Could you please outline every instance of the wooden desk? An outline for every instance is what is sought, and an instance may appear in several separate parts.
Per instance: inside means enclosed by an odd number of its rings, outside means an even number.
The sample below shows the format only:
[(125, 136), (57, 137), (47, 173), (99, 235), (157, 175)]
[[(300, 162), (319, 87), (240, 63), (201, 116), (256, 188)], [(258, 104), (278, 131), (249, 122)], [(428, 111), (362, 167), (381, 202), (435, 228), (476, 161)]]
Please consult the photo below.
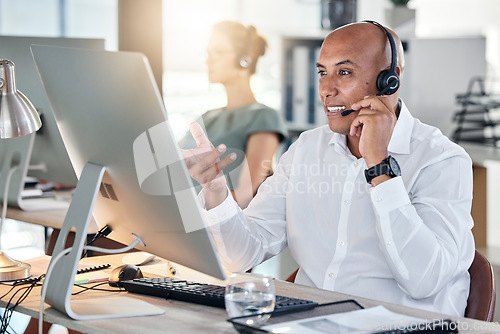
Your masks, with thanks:
[[(200, 332), (215, 333), (236, 333), (231, 324), (226, 321), (227, 316), (225, 310), (217, 308), (148, 296), (118, 292), (89, 291), (71, 297), (75, 299), (94, 299), (98, 303), (100, 297), (108, 296), (125, 295), (143, 300), (162, 308), (166, 311), (164, 315), (154, 316), (84, 321), (75, 321), (58, 311), (51, 308), (45, 308), (44, 320), (64, 326), (85, 333), (192, 333)], [(434, 319), (451, 318), (459, 322), (460, 333), (500, 333), (500, 325), (463, 318), (458, 318), (386, 303), (355, 297), (358, 302), (365, 307), (370, 307), (382, 304), (391, 311), (421, 318)], [(277, 294), (309, 299), (320, 302), (328, 302), (352, 298), (352, 296), (281, 281), (276, 281)], [(26, 299), (17, 307), (16, 311), (38, 318), (38, 313), (41, 287), (36, 287)], [(221, 284), (221, 281), (209, 277), (183, 267), (178, 267), (179, 276), (197, 281)], [(113, 266), (121, 265), (122, 254), (92, 258), (93, 263), (109, 263)], [(0, 294), (3, 294), (11, 287), (0, 285)], [(6, 306), (5, 300), (0, 300), (0, 306)], [(79, 292), (79, 287), (74, 289)], [(146, 266), (143, 270), (148, 271)]]
[[(66, 210), (31, 211), (26, 211), (16, 208), (9, 207), (7, 211), (7, 218), (48, 227), (53, 228), (52, 232), (46, 243), (45, 250), (46, 255), (47, 254), (51, 256), (54, 248), (66, 215)], [(105, 248), (122, 248), (124, 245), (111, 239), (103, 238), (94, 242), (93, 246)], [(92, 218), (88, 231), (89, 237), (88, 243), (92, 237), (98, 230), (97, 225)], [(66, 247), (70, 247), (73, 243), (75, 237), (74, 232), (70, 232), (66, 239)], [(103, 255), (95, 252), (89, 252), (87, 256), (92, 256), (92, 254), (99, 255)], [(136, 251), (135, 249), (130, 252)]]
[(44, 226), (47, 227), (60, 229), (61, 228), (66, 214), (66, 210), (59, 210), (37, 211), (26, 211), (16, 208), (12, 207), (8, 207), (7, 210), (6, 217), (12, 219)]
[[(32, 211), (26, 211), (13, 207), (7, 207), (6, 217), (8, 218), (16, 220), (35, 224), (57, 229), (61, 229), (66, 215), (67, 209), (61, 210)], [(98, 230), (97, 226), (94, 220), (92, 219), (89, 229), (88, 233), (96, 233)]]
[[(25, 211), (17, 208), (8, 207), (7, 212), (7, 218), (52, 228), (54, 228), (46, 245), (46, 254), (51, 255), (53, 250), (66, 215), (66, 210), (29, 211)], [(113, 240), (105, 238), (104, 239), (100, 239), (93, 244), (94, 246), (106, 248), (119, 248), (124, 247), (124, 245)], [(92, 219), (89, 226), (88, 234), (95, 234), (98, 230), (97, 225), (93, 219)], [(74, 241), (74, 233), (70, 233), (66, 240), (66, 247), (70, 247)]]

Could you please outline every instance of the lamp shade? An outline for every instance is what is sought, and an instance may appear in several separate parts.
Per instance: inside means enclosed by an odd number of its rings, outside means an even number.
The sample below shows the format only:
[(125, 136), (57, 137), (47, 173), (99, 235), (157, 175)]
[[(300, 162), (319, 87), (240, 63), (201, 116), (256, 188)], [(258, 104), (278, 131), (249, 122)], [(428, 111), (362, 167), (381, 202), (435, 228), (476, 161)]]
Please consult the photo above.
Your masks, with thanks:
[(5, 59), (0, 59), (0, 68), (3, 68), (4, 77), (0, 79), (0, 139), (16, 137), (27, 135), (38, 130), (41, 126), (41, 120), (35, 108), (25, 95), (16, 89), (15, 78), (15, 66), (12, 61)]

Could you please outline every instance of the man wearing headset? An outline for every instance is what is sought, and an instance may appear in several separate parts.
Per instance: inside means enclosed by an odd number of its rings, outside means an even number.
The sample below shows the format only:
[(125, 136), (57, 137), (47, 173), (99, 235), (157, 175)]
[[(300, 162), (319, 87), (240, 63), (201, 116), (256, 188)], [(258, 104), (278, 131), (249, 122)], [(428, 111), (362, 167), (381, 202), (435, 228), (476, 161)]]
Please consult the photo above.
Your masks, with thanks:
[(470, 213), (472, 198), (472, 162), (464, 150), (447, 139), (438, 129), (424, 124), (412, 117), (408, 109), (399, 98), (399, 82), (404, 66), (402, 47), (397, 35), (375, 22), (369, 21), (343, 26), (330, 33), (323, 43), (317, 64), (319, 79), (319, 92), (329, 124), (304, 132), (281, 158), (275, 173), (262, 184), (256, 196), (245, 211), (241, 211), (228, 193), (226, 183), (219, 171), (235, 159), (232, 155), (222, 157), (225, 145), (213, 148), (197, 124), (192, 124), (191, 130), (199, 145), (196, 149), (184, 152), (190, 173), (204, 188), (200, 195), (216, 245), (228, 269), (235, 271), (244, 271), (279, 253), (287, 246), (300, 268), (294, 282), (355, 295), (460, 316), (464, 315), (470, 284), (468, 269), (474, 258), (473, 223)]

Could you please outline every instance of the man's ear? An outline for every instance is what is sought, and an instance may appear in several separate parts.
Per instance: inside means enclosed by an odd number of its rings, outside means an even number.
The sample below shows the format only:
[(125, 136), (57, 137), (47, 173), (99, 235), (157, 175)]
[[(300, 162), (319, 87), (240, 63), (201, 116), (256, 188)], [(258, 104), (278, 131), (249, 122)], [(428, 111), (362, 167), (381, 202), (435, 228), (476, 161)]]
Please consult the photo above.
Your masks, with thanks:
[(402, 73), (400, 66), (396, 66), (396, 69), (395, 70), (399, 77), (401, 77), (401, 73)]

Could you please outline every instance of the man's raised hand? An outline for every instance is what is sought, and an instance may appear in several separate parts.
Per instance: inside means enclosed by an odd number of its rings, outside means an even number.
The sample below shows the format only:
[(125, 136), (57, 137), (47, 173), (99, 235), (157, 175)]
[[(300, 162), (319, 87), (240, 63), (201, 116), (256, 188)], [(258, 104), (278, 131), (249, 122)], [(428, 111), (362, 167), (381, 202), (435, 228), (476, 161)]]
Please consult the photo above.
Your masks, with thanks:
[(215, 148), (209, 140), (200, 125), (194, 121), (190, 125), (190, 131), (197, 144), (197, 148), (186, 150), (181, 150), (185, 162), (191, 177), (197, 181), (205, 190), (207, 209), (219, 205), (227, 196), (227, 185), (222, 170), (236, 159), (236, 154), (232, 153), (222, 159), (220, 158), (226, 150), (226, 146), (222, 144)]

